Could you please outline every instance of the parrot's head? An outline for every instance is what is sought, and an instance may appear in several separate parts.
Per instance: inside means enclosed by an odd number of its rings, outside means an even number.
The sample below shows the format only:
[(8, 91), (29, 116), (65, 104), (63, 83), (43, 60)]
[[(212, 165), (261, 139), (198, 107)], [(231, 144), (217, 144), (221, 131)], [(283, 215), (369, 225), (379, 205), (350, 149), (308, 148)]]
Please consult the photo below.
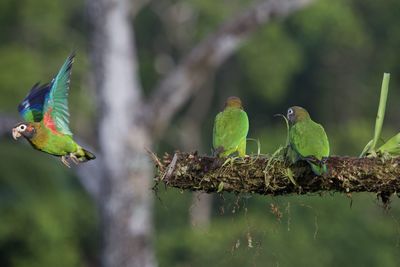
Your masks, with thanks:
[(35, 127), (30, 123), (27, 123), (23, 122), (18, 124), (12, 129), (12, 134), (14, 139), (16, 140), (20, 137), (22, 136), (28, 139), (30, 139), (35, 135), (36, 131)]
[(287, 119), (293, 124), (299, 121), (310, 118), (309, 113), (304, 108), (297, 106), (292, 106), (294, 107), (290, 107), (287, 112)]
[(225, 108), (228, 107), (234, 108), (238, 108), (243, 109), (242, 103), (240, 98), (235, 96), (231, 96), (226, 100), (225, 107)]

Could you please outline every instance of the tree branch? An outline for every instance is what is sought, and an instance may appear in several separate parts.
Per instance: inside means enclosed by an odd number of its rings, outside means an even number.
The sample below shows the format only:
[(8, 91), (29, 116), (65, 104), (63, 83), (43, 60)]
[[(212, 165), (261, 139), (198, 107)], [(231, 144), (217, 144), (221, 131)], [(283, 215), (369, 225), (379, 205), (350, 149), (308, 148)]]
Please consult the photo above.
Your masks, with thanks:
[(242, 43), (255, 31), (272, 19), (283, 17), (309, 4), (312, 0), (270, 0), (260, 2), (221, 26), (217, 31), (209, 36), (191, 51), (177, 68), (173, 71), (163, 80), (150, 98), (149, 103), (144, 113), (145, 119), (153, 133), (157, 136), (166, 128), (172, 117), (176, 112), (188, 99), (199, 86), (206, 80), (208, 76), (239, 48)]
[(306, 162), (300, 162), (290, 165), (281, 160), (271, 160), (267, 158), (254, 156), (235, 160), (232, 164), (228, 163), (223, 166), (225, 159), (219, 159), (207, 156), (199, 156), (195, 153), (190, 154), (177, 152), (174, 156), (177, 160), (172, 164), (172, 156), (168, 155), (163, 159), (164, 169), (157, 174), (156, 181), (165, 183), (167, 186), (179, 188), (184, 190), (212, 192), (223, 191), (241, 193), (255, 193), (265, 195), (277, 195), (300, 194), (323, 192), (374, 192), (379, 194), (382, 198), (396, 192), (400, 192), (400, 158), (383, 161), (377, 158), (331, 157), (327, 160), (329, 172), (326, 176), (315, 176)]

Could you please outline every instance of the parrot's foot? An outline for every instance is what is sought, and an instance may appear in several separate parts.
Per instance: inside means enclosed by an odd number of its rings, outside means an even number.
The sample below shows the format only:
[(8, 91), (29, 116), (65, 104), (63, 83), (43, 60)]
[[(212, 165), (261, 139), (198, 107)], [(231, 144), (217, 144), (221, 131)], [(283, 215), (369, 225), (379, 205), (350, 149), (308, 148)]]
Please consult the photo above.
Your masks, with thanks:
[(77, 158), (75, 154), (71, 153), (70, 152), (69, 156), (73, 162), (77, 165), (80, 163), (79, 159)]
[(69, 168), (71, 168), (70, 165), (71, 164), (67, 161), (67, 157), (66, 156), (62, 156), (61, 159), (62, 163)]

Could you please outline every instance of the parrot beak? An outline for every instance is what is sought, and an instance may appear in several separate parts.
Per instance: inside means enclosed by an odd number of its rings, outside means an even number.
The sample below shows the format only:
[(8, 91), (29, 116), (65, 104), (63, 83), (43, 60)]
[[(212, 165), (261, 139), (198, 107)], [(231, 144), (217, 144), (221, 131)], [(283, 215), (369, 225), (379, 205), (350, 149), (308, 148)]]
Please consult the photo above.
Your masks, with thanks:
[(17, 140), (20, 136), (21, 138), (21, 135), (17, 129), (15, 128), (13, 128), (12, 131), (12, 135), (15, 140)]

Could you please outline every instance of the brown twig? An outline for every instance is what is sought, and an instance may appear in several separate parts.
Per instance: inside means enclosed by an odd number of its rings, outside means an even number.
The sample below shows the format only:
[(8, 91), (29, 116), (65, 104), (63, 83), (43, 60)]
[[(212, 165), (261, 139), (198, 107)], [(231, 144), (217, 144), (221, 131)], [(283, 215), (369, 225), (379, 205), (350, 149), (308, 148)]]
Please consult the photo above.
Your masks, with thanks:
[(149, 155), (152, 160), (156, 165), (160, 171), (164, 171), (165, 167), (164, 166), (161, 162), (159, 158), (158, 158), (156, 154), (146, 147), (144, 148)]
[(166, 170), (161, 178), (161, 180), (169, 181), (169, 179), (171, 176), (175, 168), (178, 157), (176, 152)]

